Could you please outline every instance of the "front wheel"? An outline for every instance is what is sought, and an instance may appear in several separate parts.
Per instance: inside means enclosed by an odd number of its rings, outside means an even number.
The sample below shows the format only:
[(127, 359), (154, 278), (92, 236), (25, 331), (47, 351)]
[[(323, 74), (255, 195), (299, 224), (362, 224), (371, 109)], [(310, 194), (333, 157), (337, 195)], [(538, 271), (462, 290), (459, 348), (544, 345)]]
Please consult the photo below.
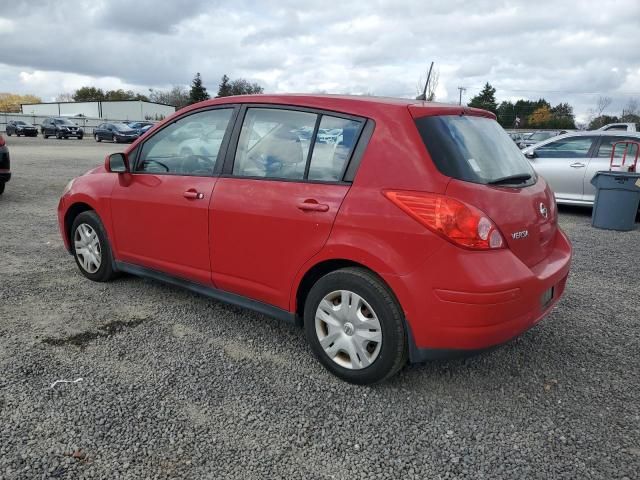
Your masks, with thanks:
[(94, 281), (103, 282), (109, 281), (117, 275), (113, 268), (113, 260), (111, 248), (104, 228), (98, 215), (93, 211), (85, 211), (78, 215), (73, 222), (71, 232), (71, 242), (73, 254), (81, 273), (86, 277)]
[(112, 141), (113, 143), (117, 143), (117, 139), (115, 135), (112, 135)]
[(83, 138), (83, 136), (81, 135), (77, 137), (78, 140), (82, 140)]
[(97, 133), (96, 135), (95, 133), (94, 137), (96, 142), (100, 142), (101, 141)]
[(305, 332), (312, 349), (319, 360), (328, 370), (345, 381), (356, 384), (371, 384), (381, 382), (398, 372), (407, 361), (407, 342), (402, 310), (391, 291), (378, 276), (363, 268), (345, 268), (330, 273), (319, 279), (311, 289), (305, 302), (304, 315)]

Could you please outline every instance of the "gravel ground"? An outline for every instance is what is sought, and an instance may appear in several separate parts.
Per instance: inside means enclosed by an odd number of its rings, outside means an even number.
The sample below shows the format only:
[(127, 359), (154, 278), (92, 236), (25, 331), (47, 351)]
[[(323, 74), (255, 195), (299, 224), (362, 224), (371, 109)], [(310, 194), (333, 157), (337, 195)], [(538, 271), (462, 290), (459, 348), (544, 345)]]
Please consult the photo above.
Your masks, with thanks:
[[(503, 347), (473, 358), (409, 366), (388, 383), (371, 388), (355, 387), (330, 376), (312, 357), (300, 330), (263, 316), (148, 280), (126, 277), (109, 284), (93, 284), (78, 273), (72, 258), (65, 252), (57, 229), (55, 208), (66, 181), (100, 163), (106, 153), (121, 150), (121, 146), (84, 141), (8, 138), (14, 176), (0, 200), (0, 479), (72, 478), (244, 478), (406, 478), (503, 478), (638, 478), (640, 459), (640, 283), (636, 260), (640, 257), (640, 232), (614, 233), (590, 228), (589, 210), (563, 209), (559, 220), (576, 248), (574, 262), (565, 298), (542, 324)], [(58, 379), (78, 380), (74, 383), (51, 384)]]

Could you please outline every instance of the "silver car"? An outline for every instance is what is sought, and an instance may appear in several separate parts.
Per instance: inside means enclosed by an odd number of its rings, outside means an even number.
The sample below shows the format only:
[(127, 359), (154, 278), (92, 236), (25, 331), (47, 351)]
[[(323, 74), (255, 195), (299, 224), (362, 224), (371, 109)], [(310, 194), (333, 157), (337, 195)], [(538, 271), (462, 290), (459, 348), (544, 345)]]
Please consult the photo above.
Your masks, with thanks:
[[(613, 143), (629, 140), (640, 142), (640, 132), (606, 131), (587, 131), (585, 132), (572, 132), (554, 137), (524, 149), (523, 153), (530, 161), (536, 172), (544, 177), (554, 192), (557, 202), (562, 204), (585, 205), (593, 205), (595, 194), (595, 189), (590, 182), (597, 171), (609, 171)], [(634, 161), (637, 151), (637, 145), (628, 144), (625, 166)], [(616, 149), (615, 163), (621, 163), (625, 146), (620, 144)]]

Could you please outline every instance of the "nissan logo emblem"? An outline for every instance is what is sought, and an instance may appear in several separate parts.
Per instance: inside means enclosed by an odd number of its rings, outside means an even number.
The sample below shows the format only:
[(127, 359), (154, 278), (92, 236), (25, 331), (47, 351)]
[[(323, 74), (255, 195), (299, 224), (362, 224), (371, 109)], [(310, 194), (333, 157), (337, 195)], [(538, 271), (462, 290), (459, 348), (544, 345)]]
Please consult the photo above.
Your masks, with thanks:
[(542, 217), (546, 219), (548, 216), (548, 212), (547, 207), (543, 204), (545, 203), (540, 203), (539, 206), (539, 210)]

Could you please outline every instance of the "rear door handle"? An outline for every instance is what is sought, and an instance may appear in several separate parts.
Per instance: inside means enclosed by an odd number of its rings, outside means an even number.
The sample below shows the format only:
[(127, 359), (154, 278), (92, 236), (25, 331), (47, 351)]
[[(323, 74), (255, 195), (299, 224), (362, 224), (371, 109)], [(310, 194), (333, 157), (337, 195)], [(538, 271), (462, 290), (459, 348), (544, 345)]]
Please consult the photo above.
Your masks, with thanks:
[(198, 192), (194, 189), (189, 189), (183, 193), (183, 196), (188, 199), (203, 199), (204, 197), (204, 193)]
[(327, 212), (329, 209), (329, 205), (325, 204), (321, 204), (314, 200), (307, 200), (307, 201), (299, 203), (298, 206), (299, 209), (305, 211)]
[(577, 162), (569, 165), (571, 166), (569, 167), (576, 168), (584, 168), (585, 166), (585, 164)]

